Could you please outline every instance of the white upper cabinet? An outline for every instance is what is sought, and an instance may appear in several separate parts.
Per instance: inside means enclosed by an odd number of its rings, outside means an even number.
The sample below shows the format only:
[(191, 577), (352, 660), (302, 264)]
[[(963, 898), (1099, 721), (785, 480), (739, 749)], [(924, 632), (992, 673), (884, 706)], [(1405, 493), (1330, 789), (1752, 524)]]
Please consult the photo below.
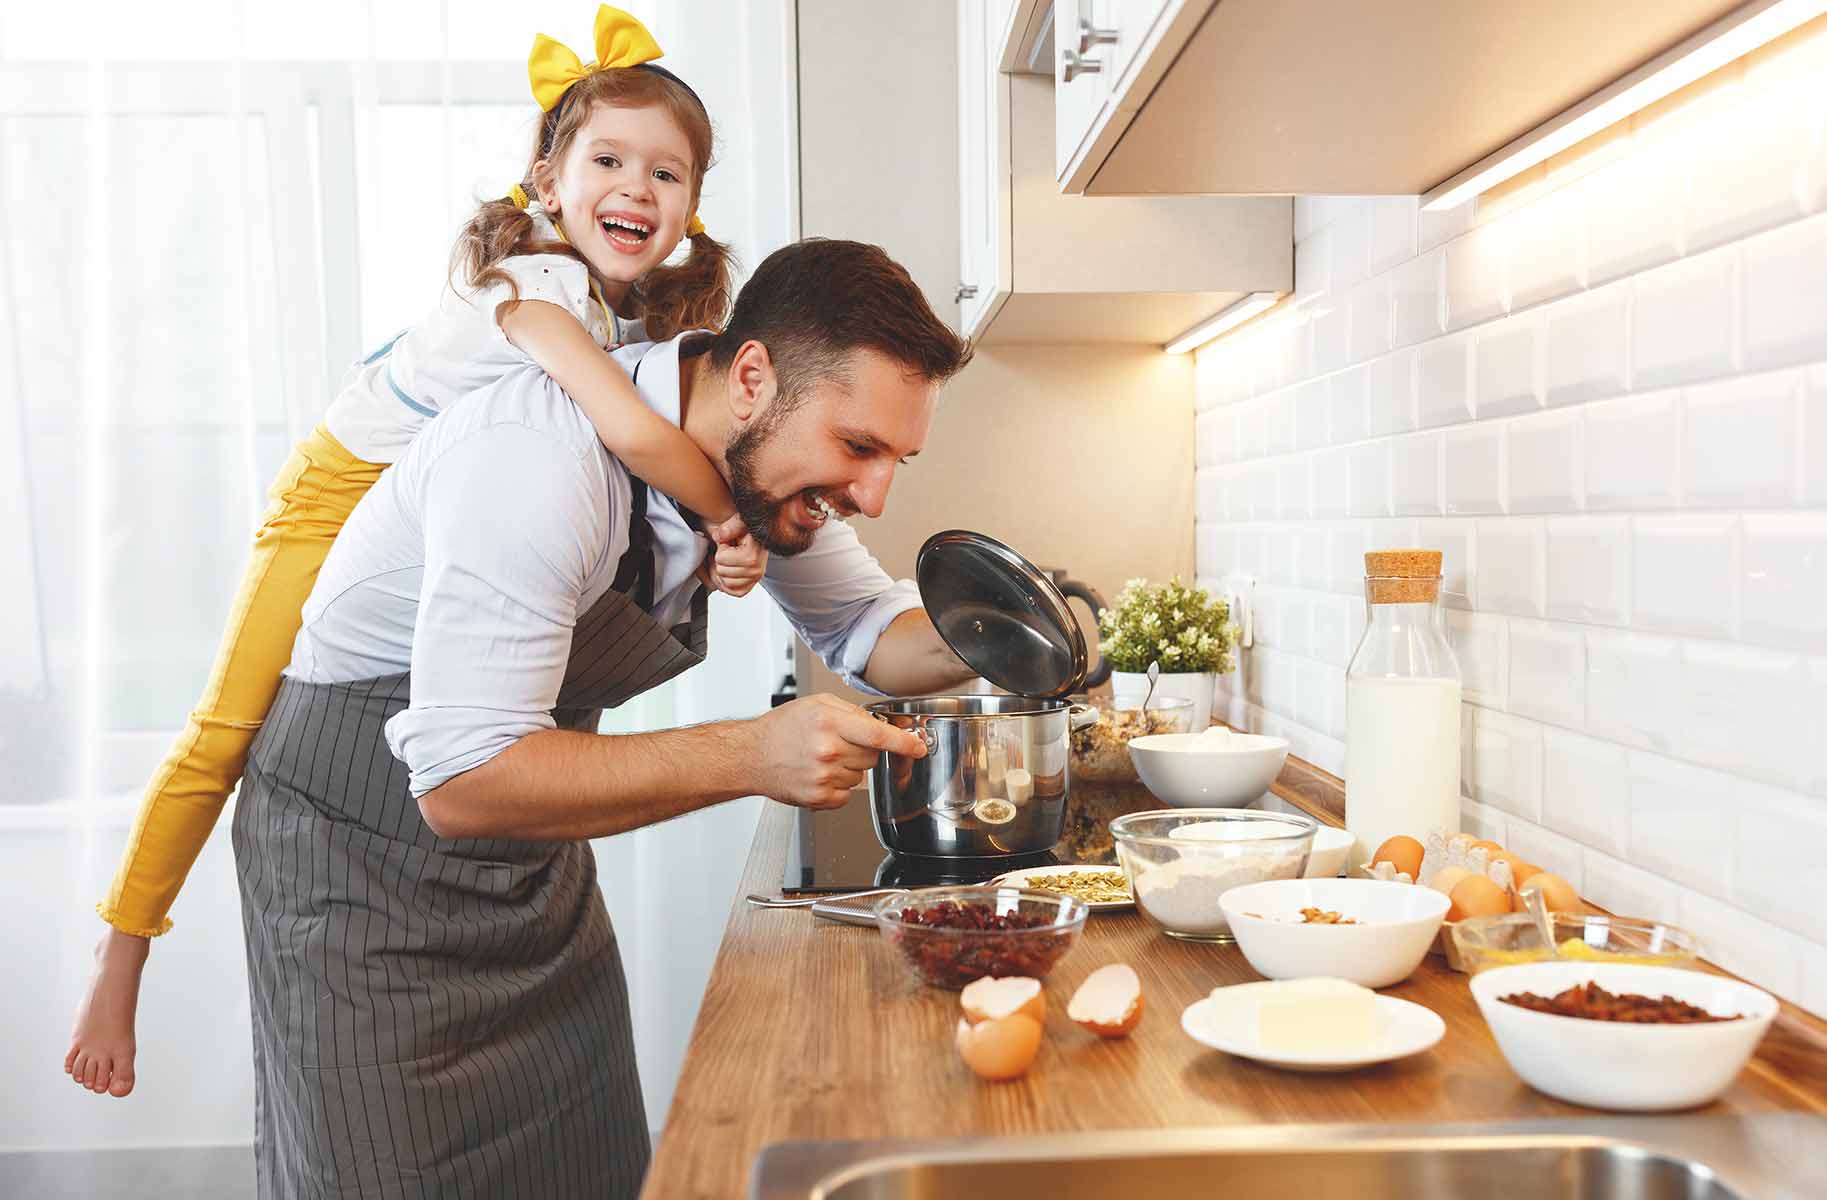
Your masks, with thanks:
[(1055, 175), (1061, 191), (1091, 195), (1422, 194), (1736, 10), (1747, 0), (1540, 0), (1376, 0), (1054, 0), (1053, 75), (1058, 86)]
[(1005, 73), (1002, 66), (1047, 40), (1029, 20), (1046, 16), (1031, 0), (960, 0), (958, 34), (960, 281), (958, 288), (960, 330), (982, 342), (1086, 342), (1163, 344), (1250, 292), (1292, 289), (1292, 202), (1288, 197), (1164, 198), (1090, 198), (1061, 195), (1055, 176), (1057, 86), (1046, 76)]

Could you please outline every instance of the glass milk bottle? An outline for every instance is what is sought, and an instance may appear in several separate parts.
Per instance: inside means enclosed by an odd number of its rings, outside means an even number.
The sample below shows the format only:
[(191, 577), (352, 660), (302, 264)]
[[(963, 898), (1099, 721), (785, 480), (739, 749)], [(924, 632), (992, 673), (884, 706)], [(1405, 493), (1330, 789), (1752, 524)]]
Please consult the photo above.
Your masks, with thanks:
[(1345, 824), (1356, 839), (1349, 863), (1360, 867), (1388, 837), (1404, 833), (1424, 842), (1431, 830), (1459, 831), (1461, 672), (1445, 633), (1440, 601), (1441, 552), (1426, 550), (1388, 550), (1365, 553), (1367, 626), (1347, 669)]

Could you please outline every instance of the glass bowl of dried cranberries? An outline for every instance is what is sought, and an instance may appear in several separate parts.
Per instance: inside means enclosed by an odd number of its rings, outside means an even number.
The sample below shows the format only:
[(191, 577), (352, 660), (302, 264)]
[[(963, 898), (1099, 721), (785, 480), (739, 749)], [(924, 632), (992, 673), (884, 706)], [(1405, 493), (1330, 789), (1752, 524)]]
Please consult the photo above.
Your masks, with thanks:
[(882, 897), (873, 910), (884, 937), (921, 981), (940, 988), (959, 989), (978, 978), (1016, 976), (1043, 978), (1071, 949), (1081, 934), (1090, 908), (1082, 901), (1069, 895), (994, 886), (966, 886), (921, 889)]

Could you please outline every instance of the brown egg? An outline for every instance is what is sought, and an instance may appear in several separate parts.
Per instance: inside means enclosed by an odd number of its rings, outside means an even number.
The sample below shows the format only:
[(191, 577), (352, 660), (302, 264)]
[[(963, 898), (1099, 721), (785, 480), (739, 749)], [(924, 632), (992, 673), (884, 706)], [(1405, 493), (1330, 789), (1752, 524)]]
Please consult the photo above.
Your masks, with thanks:
[(1503, 851), (1504, 848), (1498, 843), (1494, 841), (1486, 839), (1472, 842), (1469, 848), (1482, 848), (1486, 849), (1489, 855), (1495, 855)]
[(1532, 877), (1540, 873), (1542, 869), (1536, 865), (1511, 856), (1511, 862), (1514, 885), (1519, 888)]
[(1557, 875), (1544, 871), (1532, 875), (1518, 890), (1515, 902), (1515, 911), (1527, 911), (1521, 894), (1531, 890), (1539, 890), (1543, 892), (1549, 912), (1579, 912), (1583, 910), (1578, 893), (1568, 881)]
[(1453, 888), (1470, 874), (1465, 868), (1454, 866), (1442, 867), (1430, 880), (1428, 886), (1450, 896)]
[(1388, 839), (1377, 848), (1371, 859), (1372, 864), (1385, 861), (1390, 862), (1396, 871), (1406, 873), (1413, 879), (1418, 878), (1425, 847), (1417, 839), (1404, 835), (1397, 835)]
[(991, 1080), (1013, 1079), (1025, 1073), (1037, 1055), (1043, 1032), (1041, 1024), (1024, 1014), (1018, 1012), (1004, 1018), (984, 1020), (974, 1025), (961, 1017), (956, 1032), (956, 1045), (966, 1065), (978, 1076)]
[(1446, 915), (1446, 921), (1455, 921), (1468, 917), (1500, 914), (1509, 911), (1510, 901), (1507, 892), (1489, 879), (1481, 875), (1468, 875), (1454, 886), (1450, 893), (1451, 905)]
[(986, 1020), (1005, 1018), (1016, 1013), (1021, 1013), (1044, 1025), (1046, 1010), (1045, 997), (1038, 980), (1025, 977), (986, 977), (970, 982), (960, 993), (961, 1010), (966, 1021), (974, 1025)]

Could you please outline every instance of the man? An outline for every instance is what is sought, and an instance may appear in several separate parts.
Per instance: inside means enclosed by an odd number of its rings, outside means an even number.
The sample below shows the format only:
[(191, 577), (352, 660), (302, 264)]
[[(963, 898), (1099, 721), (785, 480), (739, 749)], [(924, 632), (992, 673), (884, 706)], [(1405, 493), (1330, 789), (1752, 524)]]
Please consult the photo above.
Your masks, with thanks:
[[(694, 575), (708, 545), (667, 497), (649, 490), (604, 451), (588, 422), (544, 373), (531, 369), (448, 408), (380, 480), (345, 525), (309, 600), (288, 675), (253, 752), (234, 827), (253, 998), (258, 1106), (256, 1146), (262, 1194), (633, 1196), (649, 1156), (621, 966), (585, 842), (751, 793), (814, 809), (842, 804), (881, 751), (920, 756), (920, 741), (830, 697), (808, 697), (753, 719), (610, 738), (593, 733), (598, 713), (702, 660), (706, 601)], [(807, 642), (854, 684), (890, 694), (945, 689), (972, 675), (937, 636), (909, 584), (892, 582), (836, 516), (881, 512), (897, 465), (924, 445), (939, 384), (966, 365), (971, 350), (936, 318), (905, 271), (874, 246), (814, 240), (772, 254), (740, 293), (728, 329), (617, 352), (645, 401), (689, 434), (724, 474), (750, 530), (773, 552), (764, 583)]]

